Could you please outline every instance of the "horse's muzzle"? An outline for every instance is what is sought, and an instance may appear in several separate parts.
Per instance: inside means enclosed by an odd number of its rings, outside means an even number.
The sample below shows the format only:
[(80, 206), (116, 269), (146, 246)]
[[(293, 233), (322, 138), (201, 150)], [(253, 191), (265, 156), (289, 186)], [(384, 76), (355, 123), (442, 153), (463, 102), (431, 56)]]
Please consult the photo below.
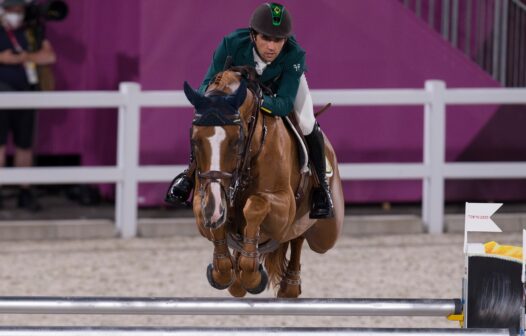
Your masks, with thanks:
[(221, 227), (226, 221), (226, 211), (223, 209), (221, 209), (221, 214), (218, 220), (213, 220), (209, 217), (204, 217), (204, 225), (206, 228), (213, 229), (217, 229)]
[[(227, 214), (227, 203), (226, 198), (225, 191), (220, 182), (216, 181), (212, 181), (207, 184), (206, 193), (203, 187), (203, 190), (201, 200), (201, 209), (205, 227), (211, 229), (217, 229), (221, 227), (226, 222)], [(214, 183), (219, 189), (219, 195), (215, 195), (209, 189)]]

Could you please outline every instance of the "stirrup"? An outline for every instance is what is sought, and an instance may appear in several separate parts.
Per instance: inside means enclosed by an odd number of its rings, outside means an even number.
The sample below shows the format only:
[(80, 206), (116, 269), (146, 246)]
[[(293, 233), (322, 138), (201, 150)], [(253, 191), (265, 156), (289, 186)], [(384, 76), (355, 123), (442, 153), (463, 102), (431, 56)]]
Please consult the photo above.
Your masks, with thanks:
[(320, 187), (313, 190), (311, 205), (311, 209), (309, 214), (309, 218), (314, 219), (319, 219), (334, 218), (334, 208), (331, 195), (329, 190), (324, 188)]

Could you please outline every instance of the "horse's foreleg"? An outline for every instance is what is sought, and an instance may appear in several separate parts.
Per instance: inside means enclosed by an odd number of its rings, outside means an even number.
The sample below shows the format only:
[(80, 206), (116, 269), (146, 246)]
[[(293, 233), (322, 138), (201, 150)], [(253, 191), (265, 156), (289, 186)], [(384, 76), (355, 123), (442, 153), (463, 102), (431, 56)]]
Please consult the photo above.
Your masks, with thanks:
[(278, 297), (293, 298), (298, 297), (301, 293), (301, 283), (300, 272), (301, 266), (300, 259), (302, 248), (303, 243), (305, 238), (302, 236), (296, 238), (291, 241), (291, 256), (284, 275), (280, 284), (280, 288), (277, 295)]
[(248, 291), (253, 294), (258, 294), (264, 290), (268, 282), (268, 278), (265, 271), (262, 267), (259, 261), (259, 256), (257, 250), (257, 246), (259, 238), (260, 226), (270, 210), (270, 203), (264, 198), (258, 195), (249, 197), (243, 209), (244, 216), (247, 224), (244, 230), (244, 236), (243, 249), (238, 260), (240, 271), (240, 277), (242, 286)]
[(210, 230), (212, 241), (214, 245), (213, 263), (208, 266), (207, 272), (207, 276), (210, 283), (214, 288), (221, 289), (228, 288), (234, 280), (233, 262), (227, 245), (225, 229), (224, 226), (219, 228)]

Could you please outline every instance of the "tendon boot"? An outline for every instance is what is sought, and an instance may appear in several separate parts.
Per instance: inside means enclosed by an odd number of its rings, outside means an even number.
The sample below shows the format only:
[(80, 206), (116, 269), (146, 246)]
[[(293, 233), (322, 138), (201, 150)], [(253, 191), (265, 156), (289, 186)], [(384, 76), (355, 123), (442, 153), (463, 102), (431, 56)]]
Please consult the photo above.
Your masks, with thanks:
[(190, 158), (190, 163), (189, 168), (185, 170), (180, 174), (175, 177), (172, 181), (169, 187), (165, 197), (165, 202), (174, 205), (180, 204), (184, 204), (188, 199), (194, 187), (194, 180), (195, 164), (194, 160), (193, 153), (191, 153)]
[(315, 219), (331, 218), (334, 216), (332, 199), (326, 176), (325, 145), (323, 135), (317, 122), (313, 130), (310, 134), (305, 136), (306, 141), (309, 148), (310, 157), (319, 182), (319, 186), (313, 190), (311, 208), (309, 216), (310, 218)]

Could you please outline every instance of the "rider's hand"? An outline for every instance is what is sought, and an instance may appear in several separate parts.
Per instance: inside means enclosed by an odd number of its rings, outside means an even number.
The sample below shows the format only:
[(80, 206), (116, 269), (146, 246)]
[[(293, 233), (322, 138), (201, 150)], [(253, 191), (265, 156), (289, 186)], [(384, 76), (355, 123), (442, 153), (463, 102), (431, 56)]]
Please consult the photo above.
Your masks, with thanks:
[(12, 65), (19, 64), (23, 63), (25, 58), (25, 53), (21, 54), (16, 54), (12, 52), (13, 51), (9, 49), (2, 52), (0, 52), (0, 63), (4, 64), (8, 64)]

